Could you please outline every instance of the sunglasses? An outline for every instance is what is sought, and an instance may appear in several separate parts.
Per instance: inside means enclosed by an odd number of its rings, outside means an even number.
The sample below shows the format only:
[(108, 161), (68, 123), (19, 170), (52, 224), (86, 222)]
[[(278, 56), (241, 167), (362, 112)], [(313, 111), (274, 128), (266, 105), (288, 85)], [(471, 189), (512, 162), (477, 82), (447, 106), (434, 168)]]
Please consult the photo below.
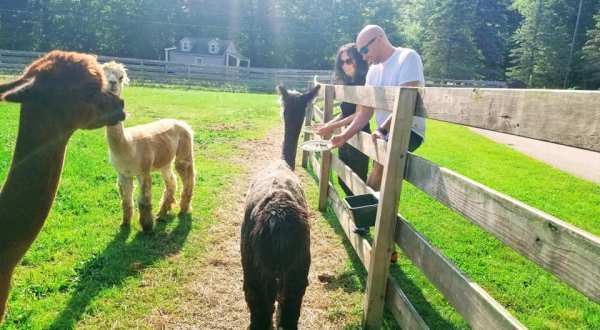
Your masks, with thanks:
[(347, 64), (345, 65), (350, 65), (354, 63), (354, 60), (351, 58), (344, 59), (346, 60), (340, 58), (340, 61), (341, 65)]
[(378, 36), (375, 36), (364, 46), (359, 49), (359, 52), (364, 55), (365, 55), (369, 52), (369, 48), (368, 47), (376, 40)]

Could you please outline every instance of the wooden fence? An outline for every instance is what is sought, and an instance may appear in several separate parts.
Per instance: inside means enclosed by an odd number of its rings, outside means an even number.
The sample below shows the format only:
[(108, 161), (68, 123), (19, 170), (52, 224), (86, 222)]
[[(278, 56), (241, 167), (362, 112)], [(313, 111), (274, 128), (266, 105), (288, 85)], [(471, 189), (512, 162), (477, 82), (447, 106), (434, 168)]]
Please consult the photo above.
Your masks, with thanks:
[[(331, 83), (333, 72), (328, 70), (305, 70), (283, 69), (253, 68), (191, 65), (153, 60), (99, 56), (98, 59), (102, 62), (114, 60), (126, 65), (130, 77), (135, 84), (172, 84), (179, 85), (213, 87), (226, 90), (245, 91), (273, 92), (277, 84), (284, 84), (287, 88), (304, 89), (317, 75), (322, 82)], [(0, 50), (0, 73), (15, 74), (22, 72), (25, 66), (45, 53), (7, 50)], [(505, 82), (465, 80), (434, 79), (427, 81), (428, 86), (468, 86), (506, 88)]]
[[(393, 111), (389, 142), (373, 141), (368, 133), (360, 132), (347, 142), (385, 167), (379, 198), (373, 244), (353, 232), (355, 227), (350, 212), (329, 180), (332, 169), (355, 194), (374, 193), (349, 167), (329, 151), (322, 152), (319, 161), (314, 153), (303, 152), (303, 166), (311, 165), (320, 181), (319, 209), (323, 210), (329, 202), (357, 254), (368, 272), (363, 323), (367, 329), (380, 329), (385, 301), (398, 323), (405, 329), (428, 329), (426, 324), (393, 278), (388, 276), (390, 255), (394, 242), (474, 329), (522, 329), (526, 328), (479, 285), (472, 281), (397, 212), (403, 181), (408, 181), (427, 194), (464, 217), (594, 301), (600, 304), (600, 238), (450, 170), (407, 152), (412, 116), (417, 116), (553, 142), (600, 152), (600, 92), (537, 90), (511, 90), (507, 89), (366, 87), (323, 85), (320, 94), (324, 99), (323, 109), (310, 105), (307, 112), (306, 123), (329, 121), (332, 117), (334, 100), (348, 102)], [(304, 139), (311, 139), (311, 134), (305, 134)]]
[[(169, 84), (191, 86), (215, 87), (221, 89), (237, 91), (244, 91), (275, 92), (275, 85), (282, 84), (289, 88), (302, 89), (317, 76), (325, 82), (331, 82), (332, 72), (327, 70), (304, 70), (232, 67), (220, 66), (192, 65), (154, 60), (98, 56), (99, 62), (107, 62), (113, 60), (125, 64), (132, 82), (139, 84)], [(5, 50), (0, 50), (0, 72), (11, 74), (20, 73), (26, 65), (45, 53)]]

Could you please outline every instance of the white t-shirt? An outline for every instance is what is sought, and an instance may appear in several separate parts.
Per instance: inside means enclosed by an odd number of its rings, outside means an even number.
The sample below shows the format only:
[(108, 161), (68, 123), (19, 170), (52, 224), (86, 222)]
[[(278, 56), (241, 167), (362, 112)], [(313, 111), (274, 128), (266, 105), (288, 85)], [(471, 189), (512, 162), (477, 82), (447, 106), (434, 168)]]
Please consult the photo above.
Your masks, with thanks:
[[(397, 86), (414, 81), (418, 81), (420, 86), (425, 86), (422, 60), (418, 53), (411, 49), (398, 47), (394, 52), (385, 62), (379, 64), (371, 65), (366, 76), (366, 81), (365, 86)], [(419, 135), (424, 139), (425, 137), (425, 118), (414, 116), (413, 118), (412, 131)], [(381, 126), (392, 112), (375, 108), (375, 112), (377, 124)]]

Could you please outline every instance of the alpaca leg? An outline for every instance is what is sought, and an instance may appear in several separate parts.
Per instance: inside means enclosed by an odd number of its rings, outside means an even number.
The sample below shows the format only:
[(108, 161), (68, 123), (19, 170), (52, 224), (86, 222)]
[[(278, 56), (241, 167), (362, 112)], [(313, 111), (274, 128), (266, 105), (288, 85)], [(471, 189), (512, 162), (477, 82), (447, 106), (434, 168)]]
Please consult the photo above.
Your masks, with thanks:
[(171, 209), (173, 204), (175, 201), (175, 196), (177, 181), (172, 169), (171, 165), (161, 168), (161, 173), (163, 178), (165, 182), (165, 189), (163, 193), (160, 210), (158, 214), (158, 218), (166, 216)]
[(287, 330), (297, 329), (303, 298), (306, 288), (308, 285), (308, 267), (306, 267), (305, 271), (289, 271), (283, 282), (279, 298), (279, 307), (280, 313), (277, 326)]
[(14, 267), (9, 265), (6, 269), (0, 269), (0, 325), (2, 322), (3, 316), (5, 312), (6, 304), (10, 287), (11, 278)]
[(126, 227), (130, 226), (130, 221), (132, 217), (133, 213), (133, 178), (125, 176), (118, 174), (118, 185), (121, 198), (122, 202), (123, 218), (121, 226)]
[(260, 272), (255, 269), (244, 269), (244, 289), (245, 299), (251, 315), (250, 330), (259, 330), (272, 329), (272, 318), (274, 310), (274, 306), (276, 293), (276, 283), (275, 279), (267, 279), (260, 276)]
[(189, 160), (176, 160), (175, 168), (178, 173), (182, 181), (183, 186), (183, 190), (181, 195), (180, 206), (180, 213), (183, 214), (187, 213), (191, 211), (190, 205), (194, 186), (195, 182), (195, 173), (193, 159), (190, 158)]
[(138, 179), (140, 188), (140, 192), (138, 200), (138, 205), (140, 213), (140, 225), (142, 226), (143, 230), (147, 232), (152, 231), (153, 223), (152, 209), (151, 202), (151, 177), (149, 173), (138, 176)]

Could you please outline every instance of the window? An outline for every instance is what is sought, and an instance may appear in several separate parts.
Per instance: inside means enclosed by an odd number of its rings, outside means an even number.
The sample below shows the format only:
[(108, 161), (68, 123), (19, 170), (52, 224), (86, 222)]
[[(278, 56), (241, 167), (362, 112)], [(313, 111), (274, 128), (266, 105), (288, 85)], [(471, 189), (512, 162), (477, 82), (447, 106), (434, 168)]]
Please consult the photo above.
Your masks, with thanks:
[(210, 54), (214, 54), (218, 53), (219, 49), (218, 43), (213, 41), (214, 42), (209, 43), (209, 52)]
[(196, 65), (200, 65), (204, 64), (204, 59), (200, 57), (196, 57), (195, 59), (195, 63)]
[(189, 40), (182, 40), (181, 43), (181, 50), (184, 51), (190, 51), (191, 49), (191, 45)]

